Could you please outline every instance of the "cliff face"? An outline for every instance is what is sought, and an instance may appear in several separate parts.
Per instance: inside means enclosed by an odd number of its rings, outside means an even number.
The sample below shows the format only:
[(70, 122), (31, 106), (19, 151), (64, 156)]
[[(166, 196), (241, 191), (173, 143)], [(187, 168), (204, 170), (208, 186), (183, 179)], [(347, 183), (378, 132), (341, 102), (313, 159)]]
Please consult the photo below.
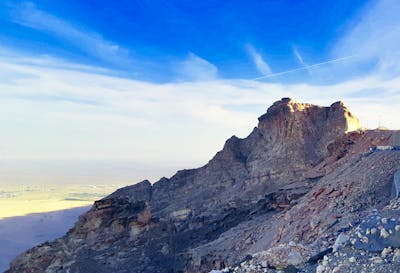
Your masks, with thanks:
[(337, 102), (328, 107), (324, 107), (303, 103), (296, 102), (288, 98), (285, 98), (280, 101), (276, 102), (268, 109), (266, 114), (262, 115), (259, 119), (258, 127), (263, 133), (268, 135), (273, 145), (277, 149), (275, 157), (290, 154), (294, 156), (293, 161), (294, 164), (302, 163), (308, 167), (313, 165), (323, 160), (328, 154), (327, 145), (345, 133), (359, 129), (361, 126), (358, 120), (347, 109), (342, 102)]
[(393, 173), (400, 168), (400, 152), (367, 153), (371, 146), (387, 145), (400, 134), (394, 131), (361, 131), (359, 122), (340, 101), (327, 107), (301, 103), (285, 98), (273, 104), (259, 119), (259, 124), (246, 139), (240, 139), (234, 136), (227, 140), (222, 150), (204, 166), (198, 169), (178, 171), (172, 178), (164, 178), (152, 185), (147, 180), (119, 190), (95, 204), (63, 238), (35, 247), (14, 260), (8, 272), (86, 272), (206, 272), (211, 269), (234, 264), (242, 260), (246, 255), (267, 249), (276, 244), (293, 240), (306, 244), (313, 243), (312, 247), (318, 249), (330, 243), (336, 231), (353, 223), (369, 208), (386, 205), (391, 195)]

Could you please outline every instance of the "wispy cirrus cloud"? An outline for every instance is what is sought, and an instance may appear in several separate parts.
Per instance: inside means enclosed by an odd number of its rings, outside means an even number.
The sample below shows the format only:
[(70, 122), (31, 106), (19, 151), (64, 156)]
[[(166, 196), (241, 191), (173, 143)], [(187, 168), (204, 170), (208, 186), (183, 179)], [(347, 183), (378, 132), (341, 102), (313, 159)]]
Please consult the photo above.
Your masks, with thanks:
[(272, 73), (272, 71), (270, 67), (267, 62), (266, 62), (262, 56), (252, 45), (248, 44), (245, 46), (247, 52), (250, 56), (251, 57), (254, 64), (259, 72), (264, 75), (264, 76)]
[(179, 62), (175, 67), (175, 69), (179, 79), (189, 81), (206, 81), (215, 80), (218, 76), (218, 71), (217, 67), (213, 64), (191, 52), (187, 56), (185, 60)]
[(66, 63), (60, 60), (32, 61), (32, 57), (20, 57), (14, 58), (0, 58), (0, 153), (2, 159), (42, 157), (49, 158), (86, 158), (135, 159), (150, 162), (165, 162), (177, 157), (184, 162), (204, 162), (222, 147), (225, 140), (233, 133), (243, 138), (250, 132), (257, 121), (257, 117), (263, 113), (267, 107), (280, 98), (289, 96), (297, 100), (326, 105), (338, 100), (343, 100), (362, 121), (365, 126), (374, 128), (378, 125), (377, 114), (382, 116), (382, 125), (393, 128), (400, 128), (400, 120), (397, 115), (400, 102), (400, 77), (389, 79), (373, 76), (364, 77), (329, 85), (267, 83), (251, 80), (230, 80), (218, 79), (203, 81), (190, 81), (159, 84), (123, 78), (107, 75), (89, 67), (82, 69), (77, 65)]
[(293, 46), (292, 50), (294, 55), (297, 60), (307, 71), (310, 76), (312, 76), (312, 67), (309, 66), (304, 60), (302, 56), (298, 50), (297, 47)]
[(400, 128), (398, 109), (400, 102), (400, 77), (389, 80), (370, 76), (330, 85), (292, 84), (269, 83), (250, 80), (227, 80), (215, 78), (204, 81), (190, 81), (159, 84), (111, 76), (97, 68), (70, 63), (53, 58), (28, 56), (21, 53), (12, 54), (8, 50), (5, 55), (0, 52), (0, 157), (2, 174), (0, 183), (64, 182), (116, 181), (128, 184), (148, 178), (155, 182), (159, 177), (172, 175), (177, 169), (201, 166), (220, 149), (227, 138), (234, 134), (244, 138), (257, 123), (257, 119), (274, 101), (287, 96), (303, 101), (325, 105), (342, 99), (367, 127), (377, 127), (379, 123), (390, 128)]
[(355, 69), (360, 70), (360, 67), (368, 68), (370, 69), (362, 72), (379, 73), (386, 76), (396, 76), (400, 74), (400, 50), (398, 46), (400, 43), (400, 21), (399, 17), (400, 11), (400, 2), (396, 0), (380, 0), (376, 1), (371, 1), (362, 11), (351, 24), (346, 34), (340, 38), (337, 44), (335, 45), (332, 53), (334, 57), (346, 55), (358, 55), (358, 60), (350, 69)]
[(128, 65), (132, 64), (128, 57), (129, 55), (129, 51), (115, 43), (106, 39), (96, 32), (84, 29), (65, 20), (59, 18), (38, 8), (34, 3), (29, 2), (25, 2), (17, 5), (14, 5), (10, 12), (11, 18), (13, 22), (26, 27), (51, 34), (83, 51), (87, 54), (109, 64), (116, 64), (119, 66)]

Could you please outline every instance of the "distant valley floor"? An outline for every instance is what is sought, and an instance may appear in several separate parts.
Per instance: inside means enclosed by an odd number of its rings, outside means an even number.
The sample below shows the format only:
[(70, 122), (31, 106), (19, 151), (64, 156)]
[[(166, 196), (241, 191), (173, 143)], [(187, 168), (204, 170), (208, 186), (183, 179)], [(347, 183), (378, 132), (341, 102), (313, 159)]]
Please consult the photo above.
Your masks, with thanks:
[(7, 217), (21, 216), (33, 213), (42, 213), (92, 205), (95, 200), (98, 200), (108, 195), (120, 187), (122, 185), (106, 185), (70, 184), (63, 184), (59, 185), (53, 184), (44, 184), (42, 185), (0, 185), (0, 220)]
[(65, 184), (59, 185), (52, 184), (44, 185), (0, 185), (0, 272), (5, 271), (8, 267), (10, 262), (18, 255), (30, 248), (43, 242), (55, 239), (64, 235), (73, 225), (81, 214), (88, 210), (93, 201), (98, 200), (118, 189), (121, 185), (103, 185), (73, 184), (69, 185)]

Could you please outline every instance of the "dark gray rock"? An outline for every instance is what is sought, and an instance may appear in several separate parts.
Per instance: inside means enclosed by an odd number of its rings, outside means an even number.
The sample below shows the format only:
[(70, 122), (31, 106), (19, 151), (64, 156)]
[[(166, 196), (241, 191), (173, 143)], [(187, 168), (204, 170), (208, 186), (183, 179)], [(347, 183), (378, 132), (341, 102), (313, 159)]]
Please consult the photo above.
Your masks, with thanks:
[(378, 252), (382, 251), (385, 247), (400, 248), (400, 211), (396, 210), (387, 210), (383, 211), (377, 212), (363, 220), (359, 226), (352, 231), (350, 237), (350, 241), (356, 249)]

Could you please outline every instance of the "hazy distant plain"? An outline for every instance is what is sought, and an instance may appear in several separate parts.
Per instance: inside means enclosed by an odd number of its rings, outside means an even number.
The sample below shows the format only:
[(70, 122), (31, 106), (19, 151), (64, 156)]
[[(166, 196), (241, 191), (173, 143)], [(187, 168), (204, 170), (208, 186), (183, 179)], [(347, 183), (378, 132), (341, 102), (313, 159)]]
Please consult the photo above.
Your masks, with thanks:
[(117, 185), (66, 185), (45, 184), (41, 185), (2, 185), (0, 189), (0, 220), (6, 217), (21, 216), (33, 213), (48, 212), (62, 210), (76, 207), (89, 206), (95, 201), (109, 194), (121, 186)]
[(96, 200), (100, 199), (121, 187), (134, 184), (147, 178), (153, 182), (164, 176), (172, 176), (176, 170), (189, 166), (182, 164), (162, 164), (158, 163), (148, 164), (125, 160), (84, 160), (80, 159), (68, 160), (39, 160), (0, 160), (0, 218), (25, 215), (27, 214), (54, 211), (90, 205)]

